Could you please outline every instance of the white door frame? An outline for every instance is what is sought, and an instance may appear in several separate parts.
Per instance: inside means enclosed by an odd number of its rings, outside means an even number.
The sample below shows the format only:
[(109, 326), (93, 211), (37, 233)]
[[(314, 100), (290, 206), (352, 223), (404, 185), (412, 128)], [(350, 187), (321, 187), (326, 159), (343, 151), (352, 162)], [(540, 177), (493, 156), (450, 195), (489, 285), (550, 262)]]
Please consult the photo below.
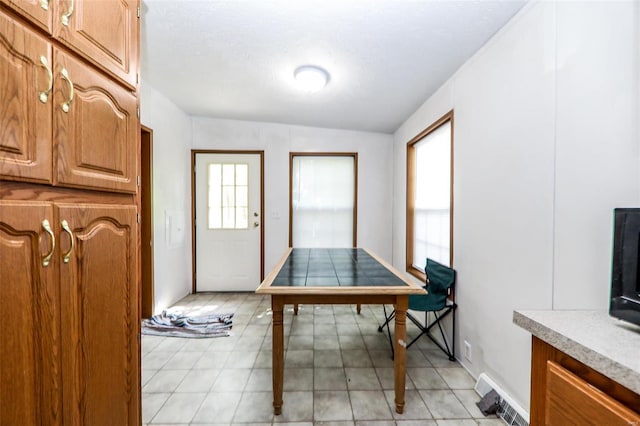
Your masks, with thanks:
[(192, 245), (192, 293), (196, 293), (196, 264), (197, 260), (196, 255), (196, 229), (195, 225), (196, 213), (196, 191), (195, 176), (196, 154), (207, 154), (260, 155), (260, 161), (260, 227), (260, 281), (264, 280), (264, 150), (191, 150), (191, 223)]

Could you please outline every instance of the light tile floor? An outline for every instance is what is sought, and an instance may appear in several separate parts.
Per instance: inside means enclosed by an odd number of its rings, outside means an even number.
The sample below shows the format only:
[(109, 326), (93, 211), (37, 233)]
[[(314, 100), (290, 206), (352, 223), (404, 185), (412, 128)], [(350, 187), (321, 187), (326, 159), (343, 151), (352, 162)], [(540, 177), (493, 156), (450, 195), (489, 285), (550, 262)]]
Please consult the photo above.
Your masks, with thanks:
[[(146, 336), (142, 338), (142, 423), (149, 426), (172, 425), (292, 425), (363, 426), (367, 425), (430, 426), (505, 425), (502, 420), (484, 417), (475, 405), (479, 398), (473, 389), (474, 380), (458, 363), (449, 361), (439, 349), (426, 338), (421, 339), (407, 351), (407, 383), (405, 414), (399, 415), (394, 410), (393, 367), (387, 335), (376, 330), (383, 317), (382, 307), (374, 305), (363, 305), (361, 314), (357, 316), (355, 305), (300, 305), (299, 316), (294, 316), (292, 306), (285, 306), (285, 368), (283, 413), (277, 417), (273, 415), (271, 385), (271, 334), (270, 297), (248, 293), (191, 294), (174, 306), (198, 316), (208, 313), (233, 313), (233, 336), (205, 339)], [(408, 336), (416, 335), (418, 329), (408, 322)]]

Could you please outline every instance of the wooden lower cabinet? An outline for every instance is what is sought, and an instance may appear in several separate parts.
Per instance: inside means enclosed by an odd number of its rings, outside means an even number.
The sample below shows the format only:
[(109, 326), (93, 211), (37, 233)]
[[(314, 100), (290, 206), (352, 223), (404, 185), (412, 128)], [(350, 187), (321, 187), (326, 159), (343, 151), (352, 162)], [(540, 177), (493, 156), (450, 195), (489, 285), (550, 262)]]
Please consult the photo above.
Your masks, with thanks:
[[(137, 236), (136, 207), (132, 205), (86, 204), (28, 201), (0, 201), (0, 309), (9, 326), (1, 328), (0, 371), (0, 425), (72, 425), (76, 426), (111, 425), (140, 425), (139, 302), (137, 280)], [(43, 220), (49, 220), (51, 234), (42, 227)], [(46, 267), (42, 262), (51, 252), (51, 259)]]
[(545, 425), (560, 426), (571, 424), (588, 425), (626, 426), (640, 424), (640, 414), (634, 412), (606, 394), (578, 377), (555, 362), (547, 361), (547, 379)]
[(138, 339), (139, 333), (137, 283), (136, 210), (134, 206), (113, 206), (61, 204), (57, 206), (60, 220), (67, 220), (69, 231), (64, 231), (60, 243), (61, 249), (65, 254), (71, 250), (70, 235), (74, 234), (75, 246), (68, 262), (60, 265), (61, 273), (62, 363), (65, 425), (83, 426), (88, 425), (138, 425), (138, 399), (139, 378)]
[(57, 258), (51, 257), (48, 266), (43, 265), (53, 246), (53, 240), (43, 227), (43, 221), (47, 219), (50, 227), (53, 222), (53, 207), (51, 203), (39, 202), (12, 202), (0, 201), (0, 313), (5, 323), (0, 329), (0, 425), (13, 425), (36, 426), (61, 424), (61, 401), (59, 295), (56, 271)]
[(530, 426), (551, 426), (580, 425), (607, 426), (640, 424), (640, 396), (561, 351), (534, 336), (532, 342), (531, 399)]

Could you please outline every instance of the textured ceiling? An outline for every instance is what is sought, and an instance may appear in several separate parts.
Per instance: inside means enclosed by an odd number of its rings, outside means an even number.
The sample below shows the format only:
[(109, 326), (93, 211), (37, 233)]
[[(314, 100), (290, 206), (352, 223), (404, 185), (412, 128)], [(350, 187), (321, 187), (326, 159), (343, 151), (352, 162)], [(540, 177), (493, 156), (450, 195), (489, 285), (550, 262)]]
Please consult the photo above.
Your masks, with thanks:
[[(188, 114), (215, 117), (391, 133), (525, 4), (526, 0), (156, 0), (143, 0), (142, 31), (142, 79), (170, 99)], [(300, 91), (293, 83), (293, 69), (304, 64), (320, 65), (331, 74), (330, 82), (321, 92), (311, 94)]]

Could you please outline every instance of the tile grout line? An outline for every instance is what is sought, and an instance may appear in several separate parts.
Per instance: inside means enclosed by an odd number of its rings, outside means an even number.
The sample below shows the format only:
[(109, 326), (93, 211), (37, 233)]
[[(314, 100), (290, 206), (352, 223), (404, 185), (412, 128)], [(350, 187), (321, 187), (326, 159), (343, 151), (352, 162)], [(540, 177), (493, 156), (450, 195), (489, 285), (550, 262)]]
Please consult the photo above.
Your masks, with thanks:
[[(357, 327), (346, 326), (342, 327), (343, 333), (338, 333), (338, 327), (336, 326), (335, 335), (338, 341), (337, 349), (340, 356), (341, 366), (340, 368), (345, 379), (348, 379), (346, 371), (345, 360), (346, 350), (357, 350), (360, 346), (365, 350), (369, 363), (371, 370), (375, 375), (376, 383), (384, 396), (385, 390), (382, 381), (379, 369), (385, 367), (376, 367), (374, 364), (374, 353), (378, 350), (376, 346), (375, 339), (368, 336), (375, 336), (375, 333), (368, 334), (368, 323), (366, 318), (370, 312), (372, 319), (378, 316), (372, 307), (365, 305), (368, 309), (363, 309), (363, 317), (357, 317), (354, 310), (335, 310), (333, 306), (330, 306), (332, 315), (334, 320), (333, 323), (336, 324), (338, 319), (343, 320), (347, 318), (340, 318), (336, 317), (350, 312), (349, 319), (353, 321), (344, 322), (345, 324), (355, 322)], [(264, 302), (264, 297), (256, 299), (246, 295), (240, 298), (226, 298), (227, 306), (232, 305), (240, 309), (248, 304), (252, 305), (252, 314), (247, 314), (246, 323), (243, 332), (236, 336), (235, 339), (238, 340), (244, 336), (249, 337), (254, 335), (244, 334), (249, 326), (263, 323), (256, 322), (256, 318), (259, 313), (264, 310), (268, 310), (268, 306)], [(460, 398), (443, 378), (438, 368), (445, 368), (444, 366), (437, 367), (441, 362), (433, 363), (429, 354), (429, 346), (417, 345), (418, 350), (425, 362), (425, 368), (431, 368), (445, 383), (446, 389), (452, 392), (457, 402), (459, 402), (467, 413), (471, 414)], [(316, 339), (315, 320), (317, 317), (315, 310), (310, 310), (314, 320), (310, 322), (313, 328), (312, 338), (314, 343), (313, 352), (313, 362), (311, 368), (311, 389), (309, 393), (311, 394), (311, 412), (310, 417), (316, 422), (315, 413), (316, 403), (315, 394), (315, 375), (316, 367), (315, 362), (316, 356), (315, 343)], [(256, 371), (259, 353), (265, 350), (264, 345), (267, 340), (269, 327), (266, 327), (265, 334), (261, 336), (261, 344), (255, 357), (251, 362), (251, 366), (248, 367), (249, 375), (246, 382), (242, 384), (242, 389), (240, 390), (241, 398), (247, 394), (249, 382), (252, 373)], [(353, 336), (358, 336), (358, 342), (352, 349), (344, 349), (340, 341), (339, 337), (344, 336)], [(151, 420), (153, 422), (159, 413), (166, 404), (170, 397), (176, 394), (177, 389), (185, 382), (186, 376), (176, 384), (175, 388), (153, 416)], [(351, 423), (355, 423), (360, 422), (356, 418), (353, 408), (353, 402), (351, 399), (351, 392), (357, 389), (350, 390), (347, 382), (347, 394), (349, 397), (349, 405), (351, 409)], [(181, 352), (190, 352), (186, 349), (195, 349), (182, 344), (171, 356), (172, 357)], [(156, 369), (155, 373), (146, 380), (148, 384), (160, 370), (166, 370), (168, 360), (160, 368)], [(203, 303), (210, 303), (217, 299), (207, 300), (199, 303), (195, 297), (193, 300), (193, 306), (198, 306)], [(204, 357), (206, 353), (218, 351), (211, 351), (213, 345), (209, 345), (207, 348), (203, 349), (201, 357)], [(190, 419), (193, 420), (202, 407), (204, 399), (196, 409), (194, 416)], [(224, 349), (230, 349), (222, 352), (232, 352), (236, 347), (237, 340), (233, 345)], [(385, 402), (390, 410), (393, 418), (393, 407), (390, 407), (390, 403), (385, 394)], [(288, 422), (278, 422), (275, 417), (271, 417), (273, 425), (280, 424), (285, 424)], [(234, 410), (232, 421), (233, 422), (241, 403), (237, 404)], [(162, 343), (157, 343), (152, 349), (148, 349), (146, 355), (153, 352), (155, 348)], [(187, 371), (187, 375), (194, 370), (196, 364), (192, 365)], [(415, 390), (422, 401), (422, 396), (417, 388)], [(425, 407), (429, 415), (433, 418), (431, 414), (425, 402)], [(402, 421), (403, 419), (391, 420), (391, 424), (397, 421)], [(204, 393), (206, 398), (211, 391), (209, 388), (209, 391)], [(289, 325), (291, 328), (295, 318), (293, 318)], [(287, 333), (287, 339), (291, 338), (291, 333)], [(288, 347), (285, 351), (294, 350)], [(411, 377), (408, 377), (410, 383), (412, 383)], [(376, 365), (380, 365), (379, 361), (376, 361)], [(475, 419), (472, 415), (469, 419)], [(196, 426), (197, 423), (190, 422)], [(215, 378), (214, 383), (219, 379)], [(355, 369), (360, 367), (351, 367)], [(371, 325), (374, 321), (369, 322)], [(349, 338), (342, 340), (347, 341)], [(244, 310), (242, 315), (245, 315)], [(454, 366), (448, 367), (447, 368), (451, 368)]]

